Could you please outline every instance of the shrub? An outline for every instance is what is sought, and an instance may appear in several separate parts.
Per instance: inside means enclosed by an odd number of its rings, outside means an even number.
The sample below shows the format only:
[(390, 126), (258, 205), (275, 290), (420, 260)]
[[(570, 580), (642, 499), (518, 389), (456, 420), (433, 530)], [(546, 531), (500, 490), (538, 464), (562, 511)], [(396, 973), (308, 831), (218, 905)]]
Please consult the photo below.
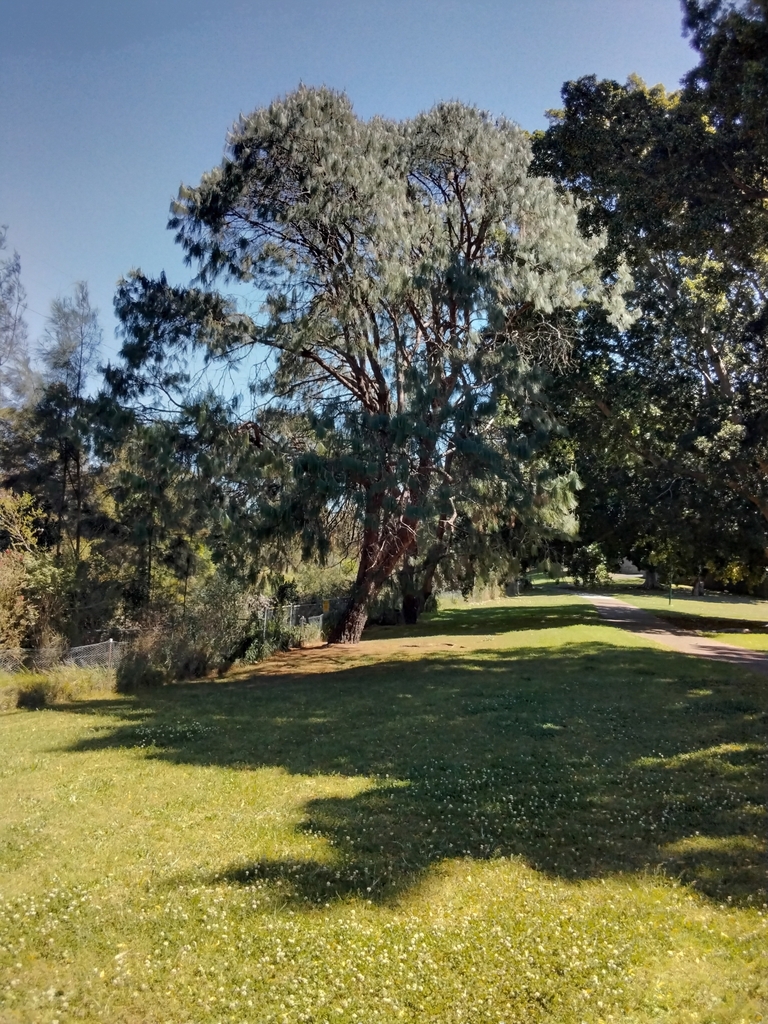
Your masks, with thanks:
[(612, 580), (608, 569), (607, 560), (597, 542), (589, 545), (577, 548), (573, 553), (570, 563), (570, 571), (576, 585), (588, 588), (607, 585)]
[(301, 645), (306, 635), (306, 628), (300, 626), (288, 627), (277, 617), (268, 621), (266, 629), (255, 637), (245, 652), (243, 659), (246, 663), (253, 664), (264, 660), (275, 653), (284, 652)]
[(187, 613), (182, 622), (176, 624), (164, 666), (174, 673), (189, 676), (200, 676), (212, 669), (220, 671), (228, 667), (238, 658), (242, 658), (263, 631), (258, 617), (262, 601), (239, 581), (228, 578), (220, 569), (204, 580), (188, 604)]
[(130, 693), (142, 688), (149, 688), (162, 686), (167, 680), (168, 673), (153, 661), (151, 651), (134, 647), (126, 652), (121, 659), (116, 671), (116, 689), (118, 693)]
[(7, 648), (15, 648), (23, 646), (30, 623), (29, 609), (25, 600), (24, 590), (27, 580), (27, 572), (23, 556), (18, 552), (7, 550), (0, 553), (0, 646)]
[(56, 687), (50, 685), (44, 677), (34, 677), (20, 684), (17, 692), (16, 707), (21, 709), (32, 710), (39, 710), (49, 706), (56, 701)]

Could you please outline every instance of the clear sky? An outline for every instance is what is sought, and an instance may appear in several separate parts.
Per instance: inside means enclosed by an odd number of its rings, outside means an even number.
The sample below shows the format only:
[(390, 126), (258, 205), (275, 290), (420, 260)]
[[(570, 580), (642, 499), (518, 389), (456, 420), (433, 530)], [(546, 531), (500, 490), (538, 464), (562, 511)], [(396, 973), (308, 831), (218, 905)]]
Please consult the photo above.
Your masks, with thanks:
[(33, 339), (42, 332), (50, 299), (69, 292), (75, 280), (86, 280), (102, 313), (106, 356), (116, 351), (112, 298), (116, 280), (134, 265), (153, 275), (165, 268), (173, 281), (189, 277), (166, 225), (169, 205), (181, 182), (192, 183), (221, 159), (226, 131), (241, 111), (247, 112), (304, 82), (347, 90), (359, 114), (406, 118), (442, 99), (458, 98), (512, 118), (529, 130), (545, 125), (545, 110), (558, 105), (562, 82), (588, 73), (624, 81), (631, 71), (672, 88), (697, 58), (682, 35), (678, 0), (279, 0), (0, 0), (0, 224), (8, 224), (9, 247), (19, 250), (29, 302), (28, 322)]

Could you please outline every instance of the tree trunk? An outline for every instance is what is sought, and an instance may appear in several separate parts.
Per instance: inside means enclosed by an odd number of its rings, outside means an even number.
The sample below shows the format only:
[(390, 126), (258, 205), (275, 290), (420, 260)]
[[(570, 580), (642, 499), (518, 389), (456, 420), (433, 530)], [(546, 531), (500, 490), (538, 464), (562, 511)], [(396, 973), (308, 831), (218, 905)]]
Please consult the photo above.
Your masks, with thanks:
[(408, 566), (407, 578), (402, 581), (403, 599), (403, 617), (405, 624), (415, 625), (424, 611), (433, 593), (434, 577), (440, 561), (448, 553), (447, 544), (438, 542), (429, 551), (422, 566), (421, 585), (417, 588), (414, 580), (416, 567)]
[(416, 567), (408, 557), (400, 575), (402, 598), (402, 610), (404, 623), (411, 626), (417, 622), (421, 611), (421, 594), (417, 591), (415, 577)]
[(644, 570), (645, 579), (642, 585), (642, 589), (662, 589), (659, 574), (656, 570)]
[(56, 556), (58, 560), (61, 553), (64, 515), (66, 502), (66, 490), (68, 470), (68, 453), (67, 442), (65, 438), (63, 448), (61, 451), (62, 467), (62, 477), (61, 496), (58, 510), (56, 544)]
[(420, 615), (423, 610), (423, 606), (421, 594), (412, 593), (406, 594), (403, 598), (403, 620), (406, 625), (415, 625), (418, 621)]
[(347, 611), (334, 629), (329, 639), (329, 643), (354, 644), (359, 643), (368, 617), (370, 602), (375, 594), (366, 600), (354, 599)]
[(428, 555), (419, 598), (418, 614), (420, 615), (426, 607), (428, 602), (432, 596), (434, 583), (434, 577), (440, 561), (447, 552), (447, 547), (441, 544), (438, 551), (438, 545), (435, 545)]
[(76, 470), (75, 474), (76, 482), (75, 488), (76, 506), (75, 547), (75, 556), (76, 564), (80, 562), (81, 541), (82, 527), (81, 529), (82, 513), (82, 475), (79, 451), (76, 458)]
[(152, 550), (153, 528), (153, 523), (150, 523), (148, 534), (147, 565), (146, 610), (149, 609), (151, 602), (152, 568)]
[(347, 609), (329, 637), (329, 644), (342, 643), (356, 644), (360, 641), (368, 616), (371, 604), (381, 589), (386, 578), (378, 579), (371, 567), (361, 565), (353, 596)]
[(407, 563), (400, 577), (403, 595), (403, 619), (406, 624), (416, 624), (432, 596), (435, 575), (440, 562), (448, 553), (449, 545), (444, 539), (446, 528), (449, 524), (447, 520), (442, 520), (438, 529), (438, 538), (428, 552), (421, 566), (421, 582), (418, 588), (415, 581), (416, 567)]
[(355, 587), (349, 606), (329, 638), (329, 643), (348, 643), (355, 644), (359, 642), (368, 617), (370, 605), (390, 578), (403, 558), (408, 556), (415, 544), (416, 521), (403, 517), (397, 530), (389, 535), (385, 541), (381, 540), (378, 530), (372, 529), (365, 533)]

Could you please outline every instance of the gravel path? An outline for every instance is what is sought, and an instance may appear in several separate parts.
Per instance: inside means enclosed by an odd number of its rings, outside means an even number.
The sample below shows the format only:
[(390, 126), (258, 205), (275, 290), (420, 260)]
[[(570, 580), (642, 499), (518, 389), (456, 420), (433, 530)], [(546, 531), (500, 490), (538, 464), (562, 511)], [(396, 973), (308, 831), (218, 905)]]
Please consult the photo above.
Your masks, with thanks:
[(594, 605), (600, 617), (608, 624), (630, 630), (646, 638), (678, 652), (738, 666), (768, 675), (768, 652), (756, 651), (725, 644), (677, 629), (648, 612), (615, 598), (600, 595), (580, 594), (580, 596)]

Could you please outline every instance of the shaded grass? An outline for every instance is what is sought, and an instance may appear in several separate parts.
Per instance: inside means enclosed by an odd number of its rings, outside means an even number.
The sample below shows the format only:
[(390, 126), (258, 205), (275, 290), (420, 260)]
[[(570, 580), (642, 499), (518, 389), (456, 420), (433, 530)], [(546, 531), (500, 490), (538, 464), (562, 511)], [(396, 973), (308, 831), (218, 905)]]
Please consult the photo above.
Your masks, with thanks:
[(8, 715), (0, 724), (6, 757), (0, 771), (5, 818), (0, 849), (0, 976), (12, 982), (4, 1011), (18, 1021), (86, 1019), (190, 1021), (653, 1021), (754, 1019), (765, 1001), (764, 816), (765, 686), (745, 672), (676, 655), (595, 622), (593, 609), (559, 594), (475, 609), (449, 609), (412, 630), (376, 631), (358, 649), (299, 651), (227, 682), (179, 685), (135, 698), (94, 700), (59, 711)]
[(415, 626), (373, 627), (366, 630), (365, 637), (371, 640), (382, 638), (393, 639), (416, 638), (433, 636), (460, 637), (566, 627), (574, 625), (592, 624), (599, 621), (594, 608), (575, 594), (564, 590), (560, 592), (553, 584), (538, 591), (508, 600), (470, 604), (453, 604), (431, 615), (425, 615)]

